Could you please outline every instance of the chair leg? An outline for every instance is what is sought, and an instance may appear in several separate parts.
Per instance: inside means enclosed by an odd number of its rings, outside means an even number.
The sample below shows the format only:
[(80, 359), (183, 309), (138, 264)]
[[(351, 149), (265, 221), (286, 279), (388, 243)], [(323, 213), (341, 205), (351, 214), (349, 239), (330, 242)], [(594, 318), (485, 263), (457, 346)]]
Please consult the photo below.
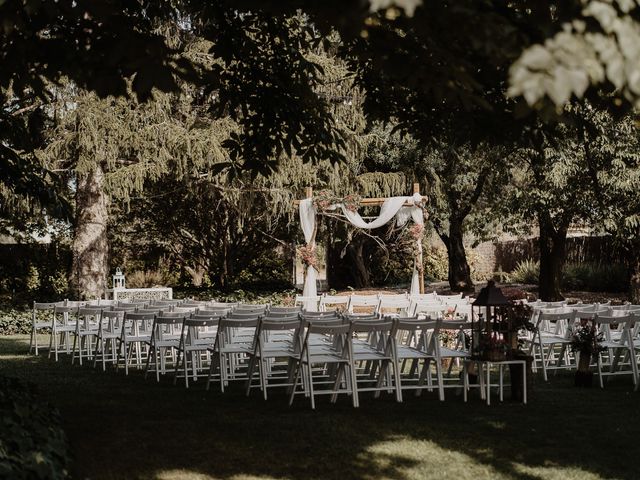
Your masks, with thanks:
[[(250, 396), (251, 385), (256, 362), (257, 361), (257, 357), (255, 354), (251, 356), (247, 369), (247, 377), (246, 386), (245, 390), (246, 396)], [(260, 370), (259, 375), (262, 376)], [(262, 385), (262, 377), (260, 381)]]
[(541, 359), (541, 364), (543, 372), (543, 377), (545, 382), (548, 380), (546, 368), (546, 364), (545, 359), (543, 346), (541, 342), (539, 344), (540, 357)]
[(302, 366), (302, 361), (299, 361), (295, 370), (295, 373), (293, 377), (292, 387), (291, 388), (289, 401), (289, 405), (290, 407), (293, 403), (294, 397), (295, 397), (298, 380), (299, 379)]
[[(36, 328), (35, 330), (35, 325), (33, 325), (31, 330), (30, 339), (29, 349), (29, 353), (30, 355), (33, 349), (34, 351), (34, 342), (35, 334)], [(37, 344), (35, 348), (35, 352), (36, 356), (38, 354), (37, 349)]]
[(352, 400), (354, 409), (359, 407), (359, 399), (357, 387), (357, 378), (355, 369), (353, 361), (349, 365), (350, 375), (351, 373), (352, 393)]
[(260, 357), (258, 367), (259, 365), (260, 381), (264, 400), (267, 401), (268, 378), (268, 374), (266, 362)]
[(337, 368), (335, 381), (333, 385), (333, 389), (334, 393), (331, 396), (331, 403), (336, 403), (338, 396), (339, 391), (343, 375), (345, 378), (345, 384), (349, 384), (346, 380), (346, 375), (345, 371), (346, 367), (344, 363), (342, 363)]
[(312, 365), (308, 365), (308, 371), (309, 391), (310, 395), (311, 407), (313, 409), (315, 409), (315, 400), (314, 395), (313, 380)]
[(146, 380), (148, 376), (150, 366), (151, 356), (152, 351), (154, 354), (154, 364), (155, 362), (155, 350), (156, 350), (154, 346), (150, 346), (150, 348), (147, 356), (145, 368), (145, 372), (144, 379)]
[[(186, 350), (183, 355), (183, 371), (185, 379), (185, 388), (189, 388), (188, 369), (188, 356), (186, 352)], [(192, 363), (193, 361), (193, 355), (192, 357)]]
[[(164, 362), (166, 354), (166, 348), (163, 355), (163, 347), (158, 348), (154, 348), (154, 364), (157, 382), (161, 381), (160, 380), (160, 372), (159, 365), (164, 374)], [(159, 363), (158, 362), (157, 355), (159, 355)], [(148, 353), (151, 354), (151, 352)]]

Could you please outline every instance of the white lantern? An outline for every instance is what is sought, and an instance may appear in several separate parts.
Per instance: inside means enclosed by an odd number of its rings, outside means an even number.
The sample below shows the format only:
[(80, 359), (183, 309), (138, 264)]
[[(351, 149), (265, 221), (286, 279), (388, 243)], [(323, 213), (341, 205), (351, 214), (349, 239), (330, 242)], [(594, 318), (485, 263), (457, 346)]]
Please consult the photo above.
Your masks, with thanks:
[(112, 277), (112, 281), (113, 289), (122, 289), (126, 288), (125, 285), (125, 277), (120, 268), (118, 266), (115, 273)]

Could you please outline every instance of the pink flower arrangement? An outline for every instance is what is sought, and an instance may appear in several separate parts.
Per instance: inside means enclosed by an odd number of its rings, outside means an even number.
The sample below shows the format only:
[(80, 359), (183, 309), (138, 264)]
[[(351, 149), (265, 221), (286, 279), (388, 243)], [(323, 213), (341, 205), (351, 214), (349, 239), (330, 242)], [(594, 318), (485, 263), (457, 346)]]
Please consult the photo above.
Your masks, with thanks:
[(317, 260), (315, 246), (306, 245), (298, 247), (297, 251), (299, 256), (300, 256), (302, 261), (305, 266), (310, 266), (315, 268), (317, 265)]
[(424, 225), (418, 224), (414, 224), (409, 230), (409, 232), (411, 236), (414, 240), (418, 241), (422, 239), (424, 235)]
[(350, 194), (342, 198), (336, 196), (327, 190), (322, 190), (313, 196), (313, 204), (319, 212), (326, 211), (332, 206), (340, 203), (344, 204), (346, 209), (352, 212), (356, 212), (362, 200), (358, 195)]
[(342, 203), (344, 204), (346, 209), (352, 212), (356, 212), (361, 203), (361, 199), (358, 195), (352, 194), (345, 196), (342, 200), (341, 204)]
[(324, 211), (330, 208), (335, 202), (335, 196), (330, 192), (326, 190), (322, 190), (316, 194), (313, 198), (313, 204), (318, 211)]

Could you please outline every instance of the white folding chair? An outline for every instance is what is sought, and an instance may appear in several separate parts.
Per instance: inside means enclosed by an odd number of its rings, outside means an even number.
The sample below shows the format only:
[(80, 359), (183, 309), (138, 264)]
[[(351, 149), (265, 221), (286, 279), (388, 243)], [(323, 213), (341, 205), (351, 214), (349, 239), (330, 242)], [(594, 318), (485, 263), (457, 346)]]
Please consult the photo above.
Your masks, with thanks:
[(228, 309), (232, 310), (238, 306), (240, 302), (218, 302), (212, 301), (207, 304), (206, 307), (208, 309), (212, 308), (216, 309), (220, 308), (221, 309)]
[(64, 349), (68, 355), (70, 352), (70, 336), (75, 332), (77, 319), (76, 316), (79, 306), (70, 306), (59, 303), (55, 305), (52, 317), (48, 357), (50, 358), (53, 352), (56, 363), (58, 361), (60, 349)]
[(410, 312), (411, 316), (416, 316), (424, 318), (428, 317), (434, 319), (443, 317), (443, 312), (448, 308), (440, 302), (427, 301), (429, 302), (426, 302), (415, 303), (413, 308)]
[[(449, 366), (447, 372), (447, 377), (443, 376), (443, 388), (460, 388), (461, 384), (459, 377), (450, 377), (454, 364), (459, 368), (462, 366), (462, 373), (463, 381), (466, 377), (466, 365), (465, 361), (471, 357), (467, 343), (467, 336), (466, 331), (471, 330), (471, 323), (464, 320), (439, 320), (439, 326), (438, 335), (431, 335), (429, 344), (426, 352), (436, 357), (438, 363), (442, 365), (444, 360), (449, 360)], [(440, 333), (449, 331), (452, 335), (452, 342), (444, 345)], [(464, 383), (465, 395), (469, 385)]]
[(191, 361), (191, 377), (195, 382), (201, 376), (200, 373), (203, 367), (202, 356), (207, 356), (210, 362), (209, 348), (213, 348), (217, 334), (218, 326), (221, 316), (217, 315), (213, 315), (193, 314), (191, 317), (184, 320), (179, 343), (177, 350), (177, 356), (174, 379), (174, 385), (179, 377), (179, 370), (182, 365), (183, 374), (185, 382), (185, 387), (189, 388), (189, 361)]
[(124, 359), (125, 374), (128, 375), (130, 361), (135, 349), (136, 366), (140, 367), (142, 359), (143, 347), (150, 340), (154, 319), (160, 310), (144, 310), (136, 312), (125, 312), (120, 334), (117, 341), (116, 372), (120, 364), (120, 357)]
[(118, 310), (105, 310), (100, 314), (94, 357), (93, 367), (96, 367), (98, 360), (100, 360), (102, 365), (102, 370), (106, 371), (106, 362), (109, 361), (115, 364), (117, 356), (116, 342), (120, 335), (123, 320), (126, 311), (121, 308)]
[[(529, 343), (529, 355), (533, 355), (533, 362), (532, 366), (535, 372), (539, 363), (542, 369), (544, 381), (548, 380), (547, 371), (561, 369), (573, 368), (568, 355), (568, 348), (571, 343), (572, 328), (576, 320), (576, 310), (570, 308), (558, 307), (545, 308), (537, 311), (537, 318), (533, 335), (530, 339), (524, 338), (525, 344)], [(560, 352), (557, 356), (555, 349), (560, 346)], [(551, 365), (552, 360), (556, 360), (556, 365)], [(561, 364), (564, 358), (564, 366)]]
[(268, 310), (270, 306), (269, 304), (239, 304), (233, 309), (233, 313), (257, 314), (261, 315), (265, 314)]
[[(638, 385), (638, 367), (632, 331), (638, 319), (636, 314), (622, 311), (610, 310), (605, 314), (595, 314), (594, 321), (598, 326), (599, 332), (603, 334), (602, 346), (606, 352), (598, 352), (597, 359), (597, 370), (601, 389), (604, 388), (604, 377), (624, 375), (631, 375), (634, 386)], [(603, 371), (603, 367), (609, 367), (609, 371)], [(620, 335), (614, 335), (613, 328)]]
[[(356, 382), (355, 372), (352, 365), (351, 344), (349, 337), (351, 328), (350, 324), (322, 323), (306, 323), (306, 332), (300, 356), (296, 358), (296, 370), (288, 404), (292, 405), (295, 395), (302, 393), (310, 397), (311, 408), (315, 410), (315, 395), (331, 395), (331, 402), (335, 403), (339, 394), (343, 393), (352, 395), (353, 406), (358, 407), (358, 394), (355, 388)], [(328, 338), (321, 349), (315, 346), (312, 340), (316, 335)], [(330, 384), (329, 388), (318, 389), (318, 375), (314, 375), (314, 366), (318, 366), (322, 384)], [(304, 390), (298, 390), (299, 380), (303, 378)]]
[[(382, 320), (374, 321), (353, 320), (348, 338), (351, 343), (351, 353), (352, 368), (356, 375), (356, 380), (353, 389), (359, 393), (368, 391), (375, 392), (376, 399), (382, 391), (395, 392), (396, 400), (401, 403), (402, 399), (400, 387), (399, 369), (393, 336), (394, 323), (392, 319), (387, 318)], [(368, 342), (356, 342), (358, 334), (367, 334)]]
[(231, 380), (247, 380), (246, 369), (248, 356), (254, 351), (253, 343), (257, 326), (261, 317), (260, 315), (252, 315), (248, 316), (232, 314), (227, 318), (220, 319), (215, 342), (213, 347), (209, 349), (212, 356), (206, 387), (207, 391), (213, 376), (218, 368), (222, 393)]
[(76, 357), (76, 347), (78, 347), (77, 354), (80, 366), (83, 364), (83, 359), (86, 355), (87, 360), (91, 359), (93, 355), (93, 341), (98, 335), (100, 321), (102, 310), (110, 308), (106, 306), (102, 307), (85, 307), (78, 308), (77, 316), (76, 327), (73, 333), (74, 340), (73, 341), (71, 364), (73, 364)]
[(299, 307), (304, 310), (317, 311), (319, 307), (321, 296), (318, 295), (314, 296), (310, 296), (296, 295), (294, 303), (294, 306)]
[(374, 313), (378, 311), (380, 300), (377, 295), (358, 295), (352, 294), (349, 299), (348, 309), (347, 309), (349, 313), (354, 313), (356, 308), (361, 313)]
[(35, 355), (39, 355), (38, 331), (45, 329), (51, 329), (52, 325), (51, 317), (52, 317), (56, 305), (63, 303), (41, 303), (33, 301), (30, 338), (29, 353), (34, 351)]
[[(444, 401), (444, 386), (441, 363), (437, 359), (433, 350), (429, 354), (428, 349), (432, 338), (438, 338), (441, 320), (437, 320), (410, 318), (398, 318), (396, 322), (396, 332), (395, 336), (397, 361), (399, 366), (399, 382), (402, 390), (415, 390), (415, 395), (419, 396), (424, 389), (433, 390), (433, 381), (431, 373), (431, 364), (435, 367), (439, 400)], [(408, 371), (404, 370), (409, 362)], [(420, 362), (422, 362), (422, 368), (420, 368)]]
[(394, 315), (395, 316), (408, 316), (412, 304), (410, 299), (405, 295), (401, 295), (397, 296), (393, 295), (381, 295), (379, 301), (376, 313), (382, 316)]
[(298, 314), (302, 312), (301, 306), (288, 307), (280, 306), (270, 306), (267, 313), (271, 315), (292, 314)]
[(146, 379), (152, 364), (156, 377), (156, 381), (160, 382), (160, 374), (166, 373), (166, 364), (168, 355), (172, 359), (173, 367), (177, 366), (176, 355), (180, 342), (182, 326), (186, 318), (185, 313), (161, 313), (155, 316), (153, 324), (150, 338), (147, 343), (148, 347), (148, 352), (145, 373), (145, 379)]
[(328, 295), (326, 294), (321, 297), (320, 304), (319, 308), (321, 312), (336, 311), (346, 311), (348, 308), (350, 297), (347, 295)]
[(248, 378), (245, 393), (249, 396), (251, 388), (256, 386), (252, 384), (253, 375), (256, 365), (258, 366), (259, 380), (259, 385), (263, 393), (263, 398), (267, 400), (267, 389), (277, 387), (292, 387), (295, 361), (301, 350), (301, 322), (299, 318), (277, 317), (265, 317), (260, 320), (253, 344), (253, 352), (249, 355)]

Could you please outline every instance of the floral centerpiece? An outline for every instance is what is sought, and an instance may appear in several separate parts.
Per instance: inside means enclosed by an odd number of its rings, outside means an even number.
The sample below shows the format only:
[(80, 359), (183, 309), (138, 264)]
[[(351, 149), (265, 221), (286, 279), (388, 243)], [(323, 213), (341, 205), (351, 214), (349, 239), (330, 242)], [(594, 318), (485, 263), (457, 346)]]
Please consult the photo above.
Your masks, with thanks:
[(591, 386), (594, 373), (590, 371), (590, 365), (593, 358), (606, 349), (602, 346), (603, 336), (603, 332), (597, 332), (595, 323), (583, 318), (572, 332), (570, 347), (573, 353), (578, 353), (578, 367), (575, 377), (575, 386)]

